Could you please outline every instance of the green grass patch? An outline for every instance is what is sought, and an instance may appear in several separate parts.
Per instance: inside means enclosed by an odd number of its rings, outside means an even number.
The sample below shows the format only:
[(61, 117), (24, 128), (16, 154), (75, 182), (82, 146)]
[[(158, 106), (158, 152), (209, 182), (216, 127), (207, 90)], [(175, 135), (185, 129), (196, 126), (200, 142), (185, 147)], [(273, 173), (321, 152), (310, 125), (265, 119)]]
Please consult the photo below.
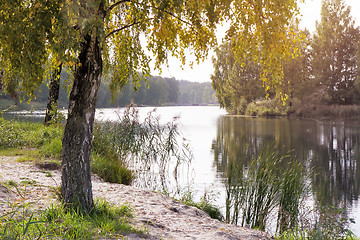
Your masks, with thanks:
[(9, 214), (5, 215), (0, 218), (0, 235), (1, 239), (47, 239), (51, 238), (62, 239), (96, 239), (107, 238), (109, 239), (120, 238), (129, 233), (144, 234), (139, 230), (130, 225), (130, 219), (132, 215), (132, 210), (129, 206), (125, 205), (119, 207), (111, 205), (107, 201), (100, 200), (95, 203), (94, 210), (87, 215), (71, 210), (67, 210), (60, 204), (51, 206), (45, 210), (38, 213), (29, 211), (23, 211), (23, 207), (29, 206), (21, 206)]
[[(9, 148), (3, 149), (5, 148), (0, 148), (0, 155), (3, 156), (28, 156), (28, 155), (32, 156), (37, 155), (37, 149), (21, 148)], [(35, 155), (34, 153), (35, 151)]]
[(39, 161), (39, 158), (35, 157), (37, 156), (32, 156), (30, 153), (29, 155), (25, 155), (21, 156), (18, 158), (17, 159), (18, 162), (35, 162)]
[(48, 142), (46, 142), (41, 146), (40, 151), (41, 155), (45, 157), (60, 159), (62, 152), (62, 141), (60, 138), (56, 138)]
[(31, 209), (31, 204), (25, 203), (26, 195), (26, 190), (19, 188), (17, 184), (11, 183), (4, 183), (3, 185), (10, 189), (14, 188), (12, 191), (18, 192), (22, 200), (15, 202), (11, 207), (13, 209), (0, 217), (0, 239), (92, 239), (122, 239), (126, 234), (133, 233), (139, 234), (140, 237), (143, 236), (143, 232), (133, 227), (130, 221), (133, 216), (133, 210), (129, 205), (115, 206), (102, 199), (95, 200), (95, 205), (91, 212), (85, 215), (72, 209), (64, 208), (62, 204), (53, 204), (46, 209), (41, 211), (35, 211)]
[[(12, 120), (6, 120), (0, 117), (0, 132), (2, 133), (0, 136), (0, 152), (7, 155), (12, 153), (16, 155), (20, 154), (27, 155), (30, 150), (28, 149), (40, 149), (43, 151), (39, 151), (39, 155), (45, 156), (49, 157), (60, 158), (61, 154), (61, 141), (63, 134), (63, 125), (55, 125), (47, 127), (40, 123), (25, 122)], [(19, 149), (27, 149), (25, 150), (20, 150), (20, 153), (18, 153)]]
[(185, 192), (181, 197), (179, 201), (186, 205), (195, 207), (207, 213), (208, 213), (211, 218), (216, 219), (221, 221), (225, 220), (219, 208), (213, 204), (212, 203), (207, 193), (205, 192), (203, 198), (202, 196), (199, 202), (195, 202), (194, 199), (193, 194), (191, 191), (187, 191), (189, 192)]
[(98, 153), (93, 153), (92, 155), (91, 168), (92, 172), (96, 174), (108, 182), (125, 184), (129, 185), (135, 177), (134, 173), (132, 171), (125, 167), (125, 165), (118, 159), (114, 156), (114, 158), (110, 158), (102, 155)]

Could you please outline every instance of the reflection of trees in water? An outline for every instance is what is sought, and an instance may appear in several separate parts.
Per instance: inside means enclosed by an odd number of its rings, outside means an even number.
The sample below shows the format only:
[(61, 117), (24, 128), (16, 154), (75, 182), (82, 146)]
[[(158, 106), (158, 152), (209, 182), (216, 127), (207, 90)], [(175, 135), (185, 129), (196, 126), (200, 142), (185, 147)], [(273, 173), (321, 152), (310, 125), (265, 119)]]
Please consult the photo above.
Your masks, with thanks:
[(317, 174), (313, 177), (314, 186), (317, 187), (315, 191), (318, 200), (325, 204), (333, 204), (338, 206), (342, 203), (344, 208), (349, 204), (353, 204), (353, 200), (357, 200), (359, 195), (359, 182), (360, 178), (359, 173), (359, 167), (357, 164), (357, 159), (359, 159), (359, 149), (360, 137), (359, 128), (355, 126), (351, 127), (346, 126), (343, 122), (339, 123), (331, 122), (332, 123), (320, 122), (322, 123), (317, 125), (316, 140), (313, 144), (313, 154), (310, 158), (311, 162), (315, 169)]
[[(314, 174), (312, 178), (312, 186), (315, 198), (319, 203), (344, 207), (351, 205), (359, 196), (360, 172), (357, 162), (360, 152), (359, 146), (360, 140), (360, 126), (351, 125), (351, 122), (335, 121), (298, 120), (278, 119), (268, 119), (233, 117), (221, 117), (218, 123), (217, 138), (213, 141), (214, 163), (219, 174), (224, 178), (228, 168), (229, 162), (240, 164), (245, 167), (249, 166), (251, 157), (258, 154), (261, 148), (265, 145), (270, 143), (275, 145), (281, 151), (286, 151), (293, 149), (293, 154), (300, 160), (305, 161), (308, 169), (314, 168)], [(245, 155), (243, 150), (246, 144)]]

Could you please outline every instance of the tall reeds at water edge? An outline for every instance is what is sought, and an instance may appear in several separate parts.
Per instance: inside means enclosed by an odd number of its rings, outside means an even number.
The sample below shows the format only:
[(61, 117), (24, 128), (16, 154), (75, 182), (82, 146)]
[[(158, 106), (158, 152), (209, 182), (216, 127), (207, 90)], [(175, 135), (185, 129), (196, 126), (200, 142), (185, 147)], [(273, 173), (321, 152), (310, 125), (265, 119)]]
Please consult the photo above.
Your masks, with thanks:
[[(226, 204), (226, 221), (235, 224), (247, 225), (253, 228), (265, 230), (266, 224), (269, 217), (273, 211), (277, 210), (277, 230), (281, 232), (293, 227), (296, 225), (299, 212), (300, 201), (306, 189), (306, 173), (304, 165), (295, 160), (289, 153), (282, 154), (273, 146), (265, 146), (258, 155), (251, 158), (249, 166), (245, 167), (241, 162), (237, 162), (229, 158), (226, 187), (227, 191)], [(244, 147), (244, 153), (245, 153), (247, 147)], [(243, 158), (246, 154), (242, 154)]]
[(94, 129), (93, 149), (97, 152), (102, 153), (101, 159), (97, 161), (93, 161), (92, 169), (98, 174), (103, 177), (108, 178), (107, 181), (122, 183), (130, 183), (134, 178), (134, 172), (142, 179), (142, 184), (149, 188), (161, 188), (168, 191), (166, 183), (170, 175), (168, 171), (172, 170), (176, 179), (181, 163), (189, 163), (193, 157), (186, 139), (182, 135), (179, 128), (179, 118), (175, 117), (170, 121), (164, 124), (160, 123), (160, 116), (156, 114), (156, 109), (147, 113), (147, 115), (143, 121), (140, 120), (139, 110), (135, 107), (129, 106), (122, 114), (118, 114), (117, 121), (96, 122)]

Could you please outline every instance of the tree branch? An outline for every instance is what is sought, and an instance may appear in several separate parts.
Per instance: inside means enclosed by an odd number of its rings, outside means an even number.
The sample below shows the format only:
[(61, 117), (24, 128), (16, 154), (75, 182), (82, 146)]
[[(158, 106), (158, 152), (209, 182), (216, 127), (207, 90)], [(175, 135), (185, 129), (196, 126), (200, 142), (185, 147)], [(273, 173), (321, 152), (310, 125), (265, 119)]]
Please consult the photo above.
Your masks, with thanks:
[[(129, 2), (131, 2), (140, 5), (144, 5), (141, 3), (136, 1), (130, 0), (121, 0), (117, 2), (116, 2), (110, 6), (109, 7), (106, 11), (106, 15), (113, 9), (117, 6), (124, 3)], [(192, 29), (194, 27), (193, 24), (183, 19), (175, 14), (171, 12), (166, 10), (161, 10), (163, 11), (167, 14), (176, 19), (187, 25), (191, 26)], [(106, 38), (116, 33), (133, 26), (140, 23), (140, 21), (136, 21), (138, 22), (134, 22), (131, 24), (126, 25), (120, 28), (114, 30), (107, 34), (105, 38)], [(155, 9), (159, 11), (161, 11), (160, 9), (154, 6), (144, 6)], [(152, 17), (151, 19), (153, 19)]]
[[(173, 17), (186, 24), (191, 26), (192, 27), (193, 27), (193, 23), (192, 25), (190, 22), (188, 22), (177, 16), (173, 13), (166, 10), (164, 10), (164, 12)], [(157, 7), (156, 9), (158, 10)]]
[(124, 26), (120, 28), (114, 30), (107, 34), (105, 38), (107, 38), (113, 34), (114, 34), (123, 30), (131, 27), (140, 23), (140, 21), (136, 21), (138, 22), (134, 22), (130, 24)]
[(155, 9), (159, 11), (163, 11), (167, 14), (171, 16), (188, 25), (193, 26), (191, 23), (184, 20), (178, 16), (177, 16), (173, 13), (169, 11), (165, 10), (161, 10), (160, 8), (154, 6), (150, 6), (145, 4), (143, 4), (137, 1), (129, 0), (123, 0), (123, 2), (131, 2), (136, 4), (145, 6), (146, 7)]

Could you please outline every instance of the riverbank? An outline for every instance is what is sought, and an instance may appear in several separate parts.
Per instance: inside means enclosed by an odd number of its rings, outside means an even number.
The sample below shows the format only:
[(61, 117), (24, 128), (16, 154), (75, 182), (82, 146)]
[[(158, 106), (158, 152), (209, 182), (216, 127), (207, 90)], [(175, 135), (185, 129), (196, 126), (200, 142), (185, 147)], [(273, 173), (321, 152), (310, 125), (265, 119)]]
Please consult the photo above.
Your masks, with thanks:
[(308, 104), (303, 104), (295, 106), (293, 110), (289, 115), (290, 117), (294, 117), (317, 118), (328, 118), (326, 119), (333, 118), (359, 118), (360, 116), (360, 106), (358, 105), (328, 105), (318, 104), (306, 103)]
[[(125, 239), (223, 239), (242, 239), (246, 240), (259, 239), (270, 239), (269, 235), (260, 231), (227, 224), (210, 218), (205, 212), (201, 211), (196, 208), (187, 206), (165, 195), (146, 190), (120, 184), (106, 183), (93, 174), (92, 178), (94, 198), (103, 198), (112, 204), (118, 205), (129, 204), (134, 210), (134, 216), (130, 221), (139, 229), (145, 229), (146, 236), (133, 234), (127, 235)], [(57, 187), (61, 184), (61, 175), (60, 170), (42, 169), (31, 162), (18, 162), (16, 157), (6, 157), (0, 156), (0, 182), (7, 182), (12, 181), (18, 184), (26, 182), (25, 201), (31, 204), (32, 208), (37, 211), (45, 208), (51, 204), (57, 202), (55, 195), (51, 189)], [(9, 205), (19, 199), (18, 193), (7, 190), (1, 186), (0, 191), (0, 214), (10, 210)]]
[(280, 117), (303, 118), (330, 119), (333, 118), (359, 118), (360, 114), (360, 105), (350, 105), (328, 104), (324, 104), (314, 100), (312, 101), (300, 101), (296, 99), (288, 103), (284, 105), (276, 99), (268, 99), (264, 100), (261, 100), (248, 104), (244, 113), (244, 114), (248, 116), (259, 117)]

